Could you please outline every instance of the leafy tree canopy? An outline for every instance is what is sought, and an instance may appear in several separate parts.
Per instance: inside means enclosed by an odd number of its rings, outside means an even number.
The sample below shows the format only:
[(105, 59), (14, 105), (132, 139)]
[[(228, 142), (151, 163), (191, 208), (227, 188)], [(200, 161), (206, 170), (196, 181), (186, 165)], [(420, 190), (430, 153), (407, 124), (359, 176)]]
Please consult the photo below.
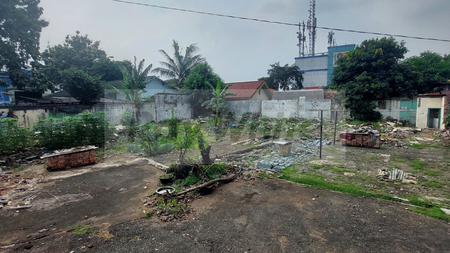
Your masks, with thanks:
[(409, 58), (405, 60), (405, 64), (407, 64), (414, 72), (418, 74), (419, 79), (418, 80), (418, 93), (425, 93), (431, 91), (435, 86), (443, 83), (447, 83), (450, 78), (450, 56), (443, 56), (433, 52), (427, 51), (420, 54), (420, 56), (414, 56)]
[(83, 70), (75, 68), (70, 68), (62, 72), (63, 80), (63, 89), (70, 93), (73, 97), (79, 100), (83, 104), (91, 104), (98, 100), (103, 94), (103, 86), (101, 82), (100, 77), (92, 76), (84, 72)]
[(39, 18), (44, 10), (38, 6), (41, 0), (0, 0), (0, 69), (5, 68), (9, 71), (9, 75), (13, 86), (23, 90), (30, 81), (30, 75), (22, 71), (22, 69), (29, 67), (29, 63), (39, 59), (39, 45), (40, 33), (44, 27), (48, 26), (48, 22)]
[(350, 110), (352, 117), (359, 120), (375, 120), (381, 118), (381, 114), (375, 112), (374, 100), (384, 100), (391, 97), (411, 97), (418, 93), (417, 80), (417, 75), (411, 70), (409, 66), (401, 62), (407, 50), (403, 41), (399, 43), (392, 38), (371, 39), (364, 41), (349, 52), (346, 56), (339, 59), (336, 66), (333, 71), (332, 78), (333, 87), (339, 91), (343, 97), (342, 101), (344, 106)]
[(194, 107), (198, 107), (206, 101), (212, 98), (212, 94), (210, 88), (212, 85), (217, 83), (220, 78), (213, 70), (211, 66), (206, 62), (202, 63), (198, 63), (195, 67), (193, 67), (183, 84), (182, 90), (189, 92), (189, 98), (191, 102)]
[(287, 63), (285, 66), (280, 66), (279, 61), (274, 64), (270, 65), (272, 69), (269, 69), (267, 73), (268, 73), (269, 77), (263, 77), (258, 80), (264, 80), (269, 87), (276, 90), (283, 89), (281, 90), (298, 89), (303, 89), (302, 81), (303, 83), (303, 76), (298, 66), (294, 65), (289, 66)]
[(189, 74), (191, 70), (196, 64), (204, 61), (200, 54), (196, 54), (199, 49), (195, 44), (188, 45), (183, 56), (183, 48), (180, 47), (177, 41), (173, 40), (172, 46), (174, 51), (172, 59), (167, 52), (161, 49), (159, 51), (167, 61), (160, 61), (160, 64), (162, 67), (155, 68), (152, 72), (154, 73), (158, 73), (162, 76), (169, 78), (176, 79), (176, 87), (182, 87), (185, 80)]

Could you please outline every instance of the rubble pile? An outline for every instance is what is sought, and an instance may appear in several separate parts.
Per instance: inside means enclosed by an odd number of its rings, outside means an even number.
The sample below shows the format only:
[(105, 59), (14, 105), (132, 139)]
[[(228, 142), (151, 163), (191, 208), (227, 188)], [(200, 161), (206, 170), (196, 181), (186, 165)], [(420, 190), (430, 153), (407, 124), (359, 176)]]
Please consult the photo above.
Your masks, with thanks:
[(415, 175), (410, 174), (406, 173), (402, 170), (394, 168), (390, 170), (386, 169), (378, 169), (377, 178), (383, 181), (390, 182), (398, 181), (402, 181), (404, 183), (412, 183), (417, 184), (417, 179)]
[(408, 148), (412, 144), (434, 144), (442, 140), (446, 140), (450, 143), (450, 134), (446, 130), (441, 131), (437, 129), (423, 129), (412, 127), (399, 127), (393, 122), (382, 122), (375, 125), (370, 123), (359, 126), (347, 124), (343, 125), (347, 132), (363, 133), (367, 133), (374, 130), (380, 131), (381, 135), (381, 142), (383, 146), (403, 148)]
[(0, 209), (9, 206), (9, 209), (23, 209), (31, 207), (31, 202), (36, 196), (32, 194), (29, 195), (16, 201), (12, 201), (11, 198), (12, 195), (29, 191), (34, 191), (37, 185), (42, 180), (33, 178), (21, 176), (20, 174), (14, 174), (9, 171), (5, 172), (0, 172)]
[(23, 150), (23, 151), (7, 154), (0, 156), (0, 172), (3, 171), (9, 170), (15, 167), (19, 167), (22, 165), (28, 165), (41, 164), (42, 162), (39, 158), (42, 153), (42, 150)]
[[(291, 154), (290, 156), (284, 157), (280, 155), (277, 145), (274, 144), (263, 150), (257, 150), (241, 155), (231, 155), (224, 158), (223, 163), (232, 166), (238, 164), (242, 164), (246, 168), (253, 170), (260, 171), (279, 172), (289, 166), (300, 163), (318, 155), (319, 151), (320, 141), (318, 138), (307, 138), (304, 137), (300, 138), (293, 138), (289, 140), (292, 142)], [(327, 140), (323, 140), (323, 145), (330, 145), (331, 141)], [(243, 141), (244, 143), (252, 141)]]

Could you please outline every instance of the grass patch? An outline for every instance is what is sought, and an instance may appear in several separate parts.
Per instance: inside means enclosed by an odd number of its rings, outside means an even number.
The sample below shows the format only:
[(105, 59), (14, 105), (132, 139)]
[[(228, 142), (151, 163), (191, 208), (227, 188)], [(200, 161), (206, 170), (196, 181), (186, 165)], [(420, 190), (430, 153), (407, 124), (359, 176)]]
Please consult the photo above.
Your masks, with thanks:
[(433, 180), (428, 180), (425, 184), (426, 187), (429, 188), (441, 188), (443, 187), (443, 183)]
[(425, 215), (431, 217), (447, 221), (450, 220), (450, 217), (446, 214), (438, 207), (427, 208), (421, 207), (414, 206), (407, 208), (417, 213)]
[[(282, 176), (279, 178), (286, 180), (294, 182), (312, 186), (319, 189), (323, 189), (337, 191), (359, 196), (376, 198), (394, 201), (399, 202), (400, 200), (384, 194), (369, 192), (363, 188), (357, 186), (353, 184), (348, 184), (340, 185), (331, 183), (326, 181), (323, 175), (311, 174), (301, 174), (301, 176), (297, 176), (299, 172), (295, 169), (290, 167), (282, 170)], [(407, 197), (407, 198), (413, 206), (409, 208), (415, 212), (431, 217), (444, 220), (450, 220), (450, 217), (446, 214), (436, 205), (429, 201), (425, 201), (421, 200), (418, 196), (415, 195)]]
[(423, 162), (416, 158), (411, 164), (410, 164), (412, 168), (416, 170), (420, 170), (424, 168), (425, 164), (425, 162)]
[(417, 149), (433, 148), (437, 148), (435, 149), (441, 148), (441, 146), (433, 144), (411, 144), (411, 147)]
[(442, 172), (440, 171), (435, 171), (429, 170), (431, 171), (427, 171), (423, 173), (428, 176), (432, 176), (434, 177), (442, 175)]
[(406, 163), (407, 162), (406, 159), (405, 159), (398, 155), (394, 154), (395, 155), (392, 155), (390, 159), (392, 160), (390, 161), (402, 163)]
[(150, 219), (154, 214), (153, 210), (148, 210), (150, 211), (146, 211), (143, 216), (143, 218)]
[(15, 173), (20, 172), (26, 169), (25, 167), (21, 166), (18, 167), (14, 168), (13, 167), (12, 172), (14, 172)]
[(316, 169), (320, 169), (323, 167), (320, 165), (312, 165), (312, 169), (318, 170)]
[(405, 198), (408, 199), (412, 205), (418, 206), (426, 208), (430, 208), (435, 206), (432, 202), (428, 201), (421, 200), (417, 195), (413, 195)]
[(271, 178), (270, 174), (264, 172), (260, 172), (259, 175), (261, 177), (266, 179), (270, 179)]
[(95, 235), (97, 231), (96, 232), (96, 227), (93, 225), (86, 225), (78, 224), (71, 228), (73, 229), (72, 233), (75, 234), (80, 235), (87, 234), (91, 234)]
[(286, 171), (286, 169), (282, 171), (282, 175), (280, 178), (290, 181), (308, 185), (312, 186), (316, 188), (336, 191), (348, 193), (354, 195), (368, 197), (372, 197), (390, 200), (400, 201), (390, 196), (382, 194), (374, 193), (369, 192), (364, 189), (352, 184), (339, 185), (335, 184), (325, 181), (324, 177), (323, 175), (309, 174), (305, 174), (299, 177), (293, 176), (292, 171)]

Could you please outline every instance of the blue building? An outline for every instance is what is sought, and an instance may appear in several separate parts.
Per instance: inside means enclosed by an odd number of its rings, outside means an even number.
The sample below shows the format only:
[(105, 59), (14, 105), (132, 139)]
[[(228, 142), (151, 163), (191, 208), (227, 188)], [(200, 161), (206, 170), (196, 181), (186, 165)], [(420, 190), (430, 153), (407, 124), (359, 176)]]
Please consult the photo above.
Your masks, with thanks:
[[(11, 103), (10, 97), (7, 93), (6, 95), (7, 89), (8, 88), (2, 87), (0, 85), (0, 104), (5, 103)], [(10, 87), (12, 84), (11, 79), (10, 81), (8, 72), (0, 72), (0, 80), (2, 80), (6, 82), (8, 87)]]
[(300, 57), (295, 57), (295, 65), (299, 67), (301, 72), (303, 73), (303, 79), (304, 77), (303, 85), (305, 89), (318, 89), (326, 87), (331, 84), (331, 75), (335, 66), (336, 61), (341, 57), (346, 55), (348, 51), (349, 51), (355, 48), (355, 44), (348, 44), (350, 45), (345, 45), (328, 47), (328, 53), (323, 53), (319, 55)]

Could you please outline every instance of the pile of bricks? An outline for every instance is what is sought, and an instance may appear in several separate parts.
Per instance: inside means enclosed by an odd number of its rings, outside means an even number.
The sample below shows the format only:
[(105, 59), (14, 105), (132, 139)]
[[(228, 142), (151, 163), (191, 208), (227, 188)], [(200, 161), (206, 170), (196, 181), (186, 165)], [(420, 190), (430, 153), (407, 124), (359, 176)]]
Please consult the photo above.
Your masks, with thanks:
[(342, 145), (351, 146), (360, 146), (365, 147), (380, 148), (381, 143), (380, 136), (379, 134), (375, 134), (374, 139), (375, 137), (375, 142), (372, 141), (372, 136), (368, 133), (346, 133), (346, 136), (344, 137), (341, 136), (341, 143)]
[(98, 147), (92, 146), (84, 146), (82, 147), (78, 147), (70, 149), (62, 150), (58, 152), (55, 152), (42, 156), (41, 159), (47, 159), (47, 170), (65, 169), (73, 167), (89, 165), (95, 163), (95, 150)]

